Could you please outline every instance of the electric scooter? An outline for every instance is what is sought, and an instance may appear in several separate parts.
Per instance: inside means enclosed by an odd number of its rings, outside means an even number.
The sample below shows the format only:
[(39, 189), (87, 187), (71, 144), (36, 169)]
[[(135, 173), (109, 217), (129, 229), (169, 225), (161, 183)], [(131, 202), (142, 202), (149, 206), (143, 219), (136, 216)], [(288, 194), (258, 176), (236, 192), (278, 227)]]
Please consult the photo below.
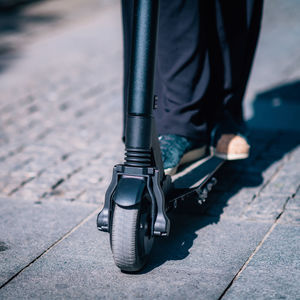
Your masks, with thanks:
[(114, 166), (112, 179), (106, 193), (104, 206), (97, 218), (97, 226), (100, 231), (110, 232), (110, 243), (115, 263), (123, 272), (135, 272), (140, 270), (147, 262), (156, 236), (168, 236), (170, 231), (170, 222), (167, 213), (171, 208), (176, 208), (178, 202), (193, 198), (198, 200), (200, 204), (206, 199), (208, 193), (216, 182), (213, 175), (225, 161), (209, 154), (200, 160), (193, 163), (174, 176), (165, 175), (164, 172), (159, 143), (152, 111), (157, 108), (157, 99), (153, 94), (153, 83), (155, 60), (156, 39), (158, 15), (158, 0), (136, 0), (134, 4), (134, 15), (133, 38), (129, 89), (126, 116), (125, 149), (125, 163)]

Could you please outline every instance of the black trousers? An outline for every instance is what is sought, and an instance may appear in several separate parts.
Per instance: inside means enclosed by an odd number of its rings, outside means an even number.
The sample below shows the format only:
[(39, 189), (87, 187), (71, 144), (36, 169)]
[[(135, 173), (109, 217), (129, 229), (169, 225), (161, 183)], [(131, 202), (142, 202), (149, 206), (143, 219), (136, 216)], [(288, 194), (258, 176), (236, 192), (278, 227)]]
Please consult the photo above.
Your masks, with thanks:
[[(155, 112), (156, 123), (159, 134), (177, 134), (193, 139), (206, 141), (210, 130), (227, 110), (238, 123), (243, 122), (242, 102), (254, 55), (261, 23), (263, 0), (159, 0), (160, 5), (154, 94), (158, 96), (158, 108)], [(124, 92), (125, 106), (128, 86), (129, 65), (131, 44), (133, 0), (122, 0), (122, 6), (124, 37)]]

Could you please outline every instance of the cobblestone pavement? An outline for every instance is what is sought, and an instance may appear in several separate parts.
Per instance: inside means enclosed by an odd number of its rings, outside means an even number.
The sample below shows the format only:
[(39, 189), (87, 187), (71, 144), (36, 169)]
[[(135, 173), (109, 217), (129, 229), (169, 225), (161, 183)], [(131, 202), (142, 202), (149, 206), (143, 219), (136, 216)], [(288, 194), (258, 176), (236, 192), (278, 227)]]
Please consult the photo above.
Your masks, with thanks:
[[(0, 158), (2, 166), (1, 171), (1, 195), (33, 200), (39, 200), (49, 198), (59, 200), (99, 202), (102, 197), (113, 164), (120, 159), (117, 154), (121, 153), (122, 146), (120, 142), (121, 110), (121, 41), (109, 32), (113, 31), (120, 36), (119, 10), (110, 7), (100, 14), (92, 15), (92, 18), (77, 29), (66, 27), (64, 34), (47, 32), (48, 39), (38, 38), (33, 47), (25, 47), (2, 75), (4, 79), (1, 85), (1, 149)], [(110, 18), (114, 18), (117, 22), (109, 22)], [(90, 48), (92, 40), (94, 47)]]
[[(95, 215), (104, 200), (104, 194), (110, 179), (113, 165), (122, 161), (123, 147), (121, 140), (122, 102), (122, 55), (120, 11), (118, 2), (87, 0), (84, 6), (81, 1), (67, 0), (63, 1), (41, 1), (6, 13), (0, 22), (0, 154), (0, 204), (1, 210), (0, 249), (1, 299), (34, 298), (173, 298), (194, 297), (198, 299), (278, 299), (282, 297), (293, 299), (300, 298), (299, 248), (300, 150), (299, 96), (300, 92), (300, 40), (299, 5), (297, 1), (282, 2), (278, 0), (266, 1), (262, 34), (246, 98), (245, 109), (251, 133), (250, 138), (252, 149), (251, 157), (246, 161), (228, 163), (217, 173), (218, 183), (204, 208), (196, 215), (194, 207), (184, 207), (181, 214), (172, 217), (174, 229), (169, 239), (157, 242), (149, 267), (139, 276), (133, 278), (115, 270), (106, 234), (95, 232)], [(180, 226), (185, 224), (185, 233)]]

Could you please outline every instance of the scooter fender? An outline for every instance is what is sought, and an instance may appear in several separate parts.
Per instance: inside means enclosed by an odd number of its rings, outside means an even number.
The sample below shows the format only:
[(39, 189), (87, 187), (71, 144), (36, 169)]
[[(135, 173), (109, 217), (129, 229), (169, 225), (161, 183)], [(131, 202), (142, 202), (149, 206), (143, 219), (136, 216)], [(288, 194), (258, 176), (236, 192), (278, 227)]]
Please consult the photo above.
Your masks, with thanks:
[(146, 188), (146, 179), (142, 178), (122, 177), (119, 181), (116, 188), (113, 198), (113, 201), (120, 206), (126, 207), (133, 206), (141, 202), (145, 188)]

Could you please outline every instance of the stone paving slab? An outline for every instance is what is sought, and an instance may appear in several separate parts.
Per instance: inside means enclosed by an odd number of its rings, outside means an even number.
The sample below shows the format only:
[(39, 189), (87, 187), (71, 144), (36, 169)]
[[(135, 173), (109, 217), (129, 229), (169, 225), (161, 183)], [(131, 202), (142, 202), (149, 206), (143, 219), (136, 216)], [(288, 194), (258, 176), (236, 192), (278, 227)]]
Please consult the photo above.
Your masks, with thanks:
[(92, 212), (97, 208), (95, 205), (61, 202), (60, 203), (43, 201), (36, 202), (17, 199), (0, 198), (0, 286), (1, 286), (44, 252), (52, 245), (77, 225)]
[(299, 240), (300, 232), (300, 226), (288, 225), (284, 225), (278, 224), (259, 250), (255, 255), (246, 268), (232, 285), (225, 295), (224, 299), (300, 299), (300, 286), (299, 288), (300, 276), (299, 260), (300, 254), (300, 244)]
[(97, 232), (94, 219), (90, 220), (44, 255), (1, 290), (0, 297), (4, 299), (18, 299), (47, 298), (56, 299), (69, 298), (92, 299), (130, 299), (134, 298), (171, 299), (193, 298), (200, 299), (217, 299), (241, 267), (246, 261), (269, 228), (271, 223), (243, 222), (236, 220), (222, 220), (218, 222), (218, 218), (174, 214), (172, 218), (172, 235), (167, 239), (157, 239), (154, 248), (149, 264), (140, 275), (129, 275), (121, 273), (114, 264), (110, 250), (107, 233)]
[[(0, 74), (2, 78), (0, 84), (2, 91), (0, 101), (1, 112), (0, 131), (4, 138), (0, 140), (0, 195), (4, 197), (13, 197), (28, 200), (32, 199), (39, 200), (46, 198), (61, 201), (100, 202), (110, 179), (113, 165), (119, 162), (123, 146), (121, 142), (121, 77), (122, 71), (120, 11), (117, 0), (111, 3), (100, 7), (97, 13), (79, 20), (72, 26), (61, 27), (60, 31), (47, 32), (47, 36), (38, 35), (35, 41), (19, 49), (19, 56)], [(70, 9), (79, 13), (80, 2), (77, 1)], [(91, 0), (90, 7), (96, 5), (96, 1)], [(103, 134), (109, 129), (110, 135)], [(68, 4), (63, 7), (67, 10)], [(47, 6), (46, 11), (52, 7)]]
[(289, 199), (289, 200), (285, 208), (284, 214), (281, 217), (279, 222), (282, 224), (295, 225), (299, 226), (300, 224), (300, 197), (298, 196), (293, 197), (295, 198)]

